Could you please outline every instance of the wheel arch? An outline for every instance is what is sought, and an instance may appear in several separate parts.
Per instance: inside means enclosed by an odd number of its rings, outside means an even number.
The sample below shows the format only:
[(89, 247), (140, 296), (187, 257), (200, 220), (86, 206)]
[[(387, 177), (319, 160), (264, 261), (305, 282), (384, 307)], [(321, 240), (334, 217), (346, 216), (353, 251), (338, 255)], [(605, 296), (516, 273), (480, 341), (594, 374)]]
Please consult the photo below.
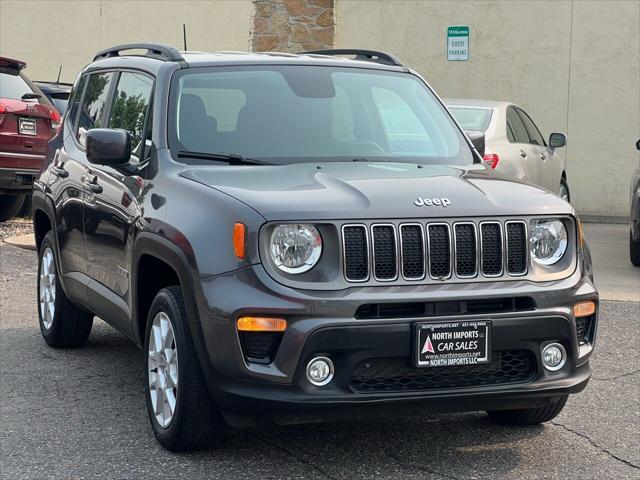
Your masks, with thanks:
[(180, 247), (163, 237), (152, 233), (142, 232), (138, 236), (133, 250), (131, 280), (133, 333), (135, 342), (141, 347), (144, 343), (144, 337), (148, 312), (154, 297), (161, 288), (173, 285), (180, 286), (184, 299), (190, 323), (198, 318), (196, 299), (193, 279), (194, 271), (185, 254)]

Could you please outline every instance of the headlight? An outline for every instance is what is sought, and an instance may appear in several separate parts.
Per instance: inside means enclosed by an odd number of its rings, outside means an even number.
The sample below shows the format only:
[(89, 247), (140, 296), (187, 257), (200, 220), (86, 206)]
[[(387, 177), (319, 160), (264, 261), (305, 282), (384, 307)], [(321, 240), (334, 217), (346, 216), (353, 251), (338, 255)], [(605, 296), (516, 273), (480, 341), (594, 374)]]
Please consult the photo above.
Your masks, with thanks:
[(566, 251), (568, 242), (566, 229), (562, 221), (558, 219), (540, 219), (531, 221), (530, 250), (533, 260), (542, 265), (550, 265), (554, 264), (560, 260)]
[(270, 240), (270, 251), (272, 260), (279, 269), (287, 273), (294, 274), (302, 273), (311, 269), (319, 260), (322, 250), (322, 239), (319, 232), (313, 225), (305, 224), (282, 224), (276, 226), (272, 232)]

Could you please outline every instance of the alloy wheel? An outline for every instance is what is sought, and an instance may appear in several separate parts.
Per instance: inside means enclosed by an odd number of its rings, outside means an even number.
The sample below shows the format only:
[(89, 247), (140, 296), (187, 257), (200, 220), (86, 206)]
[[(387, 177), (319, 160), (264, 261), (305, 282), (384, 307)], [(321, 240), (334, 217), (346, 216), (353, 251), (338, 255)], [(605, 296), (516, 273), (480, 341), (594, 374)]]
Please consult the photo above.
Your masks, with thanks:
[(149, 333), (148, 362), (148, 374), (150, 399), (156, 420), (161, 427), (167, 428), (173, 419), (176, 407), (178, 388), (178, 357), (173, 327), (167, 314), (161, 311), (155, 317)]
[(55, 311), (56, 283), (56, 268), (53, 253), (50, 247), (46, 247), (42, 255), (40, 269), (39, 303), (42, 322), (45, 329), (50, 329), (54, 319)]

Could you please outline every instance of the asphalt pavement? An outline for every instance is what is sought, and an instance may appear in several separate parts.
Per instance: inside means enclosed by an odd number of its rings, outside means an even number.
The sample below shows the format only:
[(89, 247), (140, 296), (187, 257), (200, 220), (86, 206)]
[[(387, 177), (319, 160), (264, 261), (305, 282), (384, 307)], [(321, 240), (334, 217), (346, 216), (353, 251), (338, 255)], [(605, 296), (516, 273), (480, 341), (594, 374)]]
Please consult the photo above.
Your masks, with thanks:
[[(86, 348), (57, 351), (46, 346), (39, 333), (36, 305), (36, 255), (31, 251), (0, 243), (0, 476), (10, 479), (140, 479), (144, 478), (281, 479), (369, 479), (373, 478), (426, 479), (552, 479), (640, 479), (640, 340), (640, 302), (603, 300), (596, 353), (592, 359), (593, 379), (583, 392), (571, 397), (560, 417), (542, 426), (523, 428), (504, 427), (491, 423), (483, 413), (427, 415), (421, 418), (364, 421), (252, 429), (231, 431), (221, 449), (191, 454), (174, 454), (159, 448), (149, 427), (143, 394), (143, 354), (132, 343), (97, 318)], [(602, 288), (615, 285), (615, 261), (623, 252), (615, 246), (593, 249), (598, 256), (596, 278), (602, 278)], [(629, 282), (617, 298), (633, 299), (634, 290), (640, 293), (640, 270), (628, 270)]]

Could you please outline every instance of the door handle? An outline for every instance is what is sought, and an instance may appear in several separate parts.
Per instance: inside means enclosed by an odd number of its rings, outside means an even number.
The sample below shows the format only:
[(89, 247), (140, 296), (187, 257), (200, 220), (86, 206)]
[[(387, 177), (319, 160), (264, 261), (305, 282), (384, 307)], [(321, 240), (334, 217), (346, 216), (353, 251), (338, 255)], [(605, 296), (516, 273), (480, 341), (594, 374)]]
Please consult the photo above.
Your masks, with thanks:
[(51, 172), (55, 175), (60, 178), (66, 178), (69, 176), (69, 172), (65, 169), (64, 169), (62, 164), (60, 167), (57, 167), (52, 165), (51, 168)]
[(521, 148), (520, 152), (520, 156), (523, 158), (526, 158), (527, 157), (527, 153), (523, 150)]
[(543, 160), (547, 159), (546, 158), (546, 157), (542, 152), (540, 155), (540, 159)]
[(98, 194), (103, 192), (103, 187), (97, 183), (97, 179), (96, 177), (91, 181), (86, 181), (85, 179), (84, 186), (85, 188), (90, 191)]

